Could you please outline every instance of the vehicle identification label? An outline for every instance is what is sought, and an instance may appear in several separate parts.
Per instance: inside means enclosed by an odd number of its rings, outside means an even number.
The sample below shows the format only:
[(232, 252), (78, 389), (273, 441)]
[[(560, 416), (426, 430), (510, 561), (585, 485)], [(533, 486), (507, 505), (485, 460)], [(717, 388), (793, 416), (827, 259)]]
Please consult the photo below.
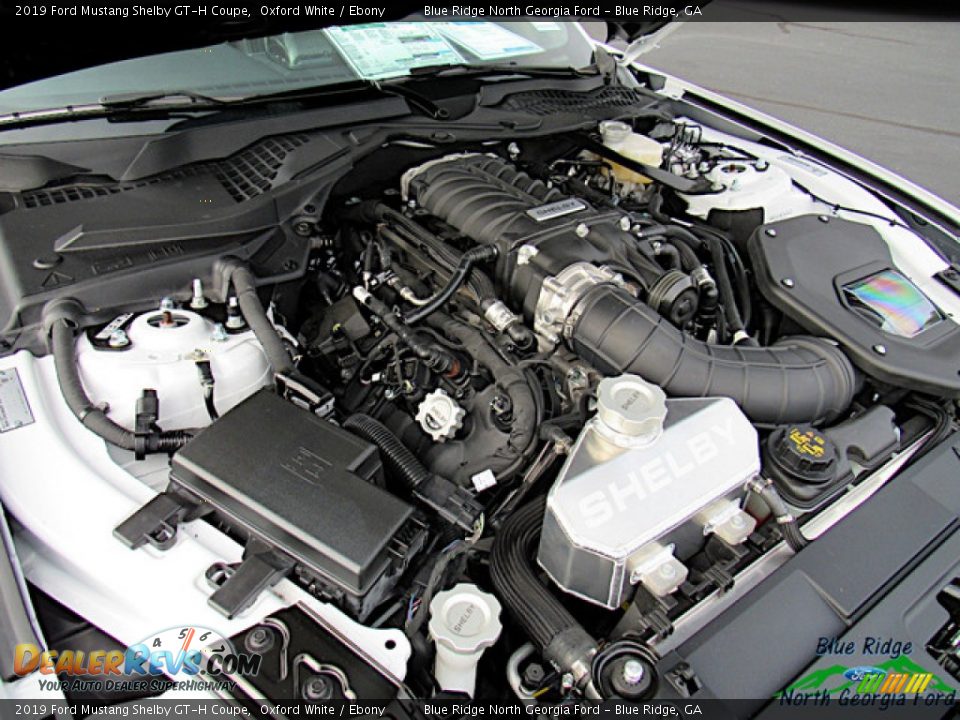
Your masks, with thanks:
[(35, 421), (16, 369), (0, 370), (0, 434), (15, 429), (31, 424)]
[(578, 199), (573, 198), (569, 198), (526, 210), (526, 214), (537, 222), (542, 222), (559, 217), (577, 212), (585, 209), (586, 205)]

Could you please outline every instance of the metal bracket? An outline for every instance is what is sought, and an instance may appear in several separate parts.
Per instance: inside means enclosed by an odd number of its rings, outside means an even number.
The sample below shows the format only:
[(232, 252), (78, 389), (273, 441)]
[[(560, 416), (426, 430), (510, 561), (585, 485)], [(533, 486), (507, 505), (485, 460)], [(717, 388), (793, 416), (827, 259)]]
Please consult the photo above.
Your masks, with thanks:
[(336, 680), (345, 699), (350, 700), (356, 700), (358, 695), (350, 688), (349, 680), (343, 670), (339, 667), (331, 664), (318, 662), (315, 658), (307, 653), (301, 653), (294, 658), (293, 665), (293, 680), (295, 692), (300, 694), (300, 680), (299, 667), (302, 663), (312, 672), (317, 675), (327, 675)]

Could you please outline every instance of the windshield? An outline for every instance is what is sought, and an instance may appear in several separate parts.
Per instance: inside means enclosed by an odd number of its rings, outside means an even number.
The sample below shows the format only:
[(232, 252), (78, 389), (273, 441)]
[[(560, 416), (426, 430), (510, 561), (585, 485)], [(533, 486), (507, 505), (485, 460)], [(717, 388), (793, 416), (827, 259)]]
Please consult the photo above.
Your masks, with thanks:
[(578, 23), (544, 21), (492, 22), (427, 22), (405, 21), (343, 26), (245, 40), (112, 63), (33, 82), (0, 92), (0, 114), (99, 102), (104, 97), (121, 94), (191, 92), (221, 98), (238, 98), (340, 83), (361, 79), (378, 80), (403, 77), (418, 67), (463, 64), (514, 64), (519, 67), (580, 68), (591, 62), (592, 45)]

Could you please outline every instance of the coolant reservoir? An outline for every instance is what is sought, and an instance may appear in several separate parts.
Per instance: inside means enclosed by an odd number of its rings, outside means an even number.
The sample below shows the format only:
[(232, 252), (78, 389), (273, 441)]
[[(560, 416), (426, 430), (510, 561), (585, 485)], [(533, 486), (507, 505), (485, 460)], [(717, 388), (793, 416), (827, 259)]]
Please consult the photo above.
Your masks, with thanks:
[[(658, 167), (662, 160), (663, 147), (658, 142), (646, 136), (633, 132), (630, 126), (624, 122), (613, 120), (608, 120), (600, 123), (599, 127), (603, 144), (607, 147), (624, 156), (638, 162), (654, 167)], [(628, 169), (618, 164), (613, 164), (612, 168), (614, 176), (618, 182), (626, 184), (647, 184), (652, 181), (645, 176)]]
[(158, 424), (164, 431), (203, 427), (210, 423), (197, 361), (208, 360), (214, 378), (213, 403), (220, 415), (271, 381), (269, 365), (261, 347), (249, 329), (231, 334), (202, 315), (188, 310), (176, 309), (167, 312), (153, 310), (134, 317), (122, 316), (112, 323), (113, 337), (109, 342), (84, 332), (77, 341), (77, 360), (83, 384), (93, 404), (108, 404), (108, 415), (114, 422), (130, 430), (134, 430), (135, 406), (144, 389), (155, 389), (158, 393), (160, 414)]
[(553, 581), (568, 593), (613, 610), (631, 597), (632, 586), (640, 585), (657, 597), (668, 595), (683, 583), (689, 570), (679, 561), (698, 549), (706, 536), (713, 535), (733, 546), (745, 542), (755, 522), (737, 505), (745, 484), (761, 470), (757, 431), (731, 398), (666, 398), (661, 388), (634, 374), (604, 378), (597, 387), (597, 413), (584, 426), (548, 494), (537, 559)]

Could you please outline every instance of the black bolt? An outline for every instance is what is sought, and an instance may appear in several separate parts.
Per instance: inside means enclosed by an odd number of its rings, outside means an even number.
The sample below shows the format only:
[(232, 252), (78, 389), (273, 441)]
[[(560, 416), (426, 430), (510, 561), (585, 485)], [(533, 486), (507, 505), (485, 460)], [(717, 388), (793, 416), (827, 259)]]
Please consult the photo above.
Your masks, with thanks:
[(282, 266), (283, 270), (287, 272), (291, 272), (295, 271), (299, 267), (299, 263), (293, 259), (289, 259), (284, 262)]
[(544, 679), (545, 673), (543, 666), (538, 663), (534, 662), (528, 665), (523, 672), (522, 677), (523, 685), (528, 688), (536, 688), (540, 686)]
[(262, 654), (274, 646), (274, 635), (267, 627), (258, 626), (251, 630), (247, 635), (244, 643), (247, 650), (252, 653)]
[(331, 699), (333, 696), (334, 688), (329, 678), (324, 675), (314, 675), (305, 679), (301, 685), (301, 695), (303, 699), (311, 701), (318, 701)]

